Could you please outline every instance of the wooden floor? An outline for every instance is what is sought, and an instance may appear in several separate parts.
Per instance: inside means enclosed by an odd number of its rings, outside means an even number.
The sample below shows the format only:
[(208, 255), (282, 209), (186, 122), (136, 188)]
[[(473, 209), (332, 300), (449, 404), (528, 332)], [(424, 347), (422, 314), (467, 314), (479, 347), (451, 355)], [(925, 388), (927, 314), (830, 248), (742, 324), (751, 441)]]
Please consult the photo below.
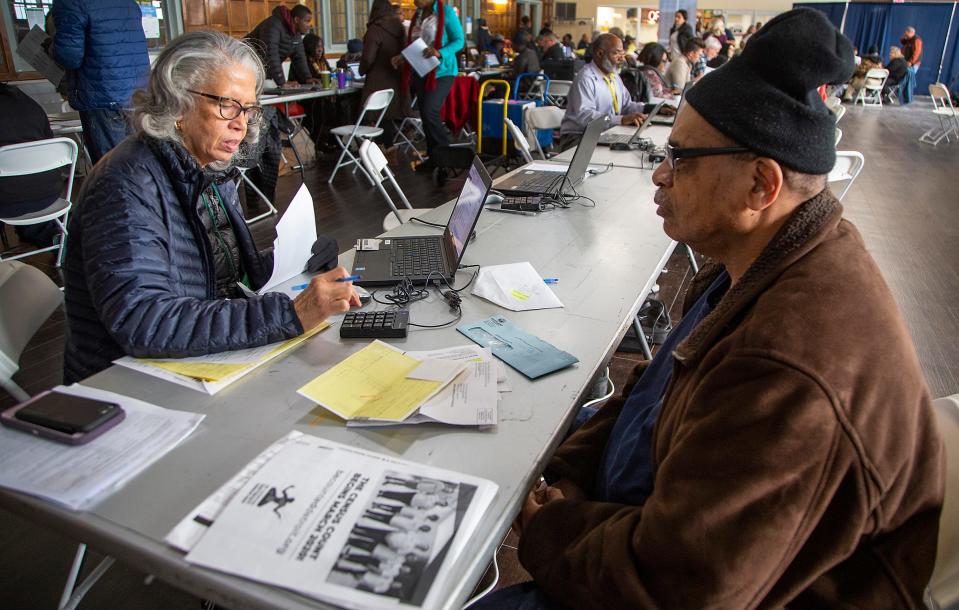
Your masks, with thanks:
[[(838, 149), (862, 151), (867, 159), (864, 171), (843, 201), (847, 217), (857, 225), (898, 301), (915, 343), (933, 397), (959, 393), (959, 276), (954, 263), (959, 260), (959, 196), (955, 195), (959, 165), (959, 141), (934, 147), (918, 143), (919, 134), (936, 123), (928, 99), (923, 98), (908, 107), (849, 108), (840, 125), (845, 133)], [(76, 542), (0, 510), (0, 569), (5, 608), (55, 607)], [(341, 250), (349, 248), (357, 237), (377, 235), (387, 208), (361, 176), (341, 173), (332, 187), (325, 182), (332, 162), (322, 159), (317, 169), (307, 170), (307, 184), (315, 199), (318, 230), (336, 237)], [(146, 576), (136, 566), (114, 566), (89, 594), (80, 608), (198, 608), (199, 600), (161, 582), (145, 583)], [(57, 312), (35, 337), (21, 358), (21, 370), (14, 379), (31, 394), (61, 382), (64, 323), (62, 312)], [(394, 158), (394, 172), (415, 207), (432, 207), (453, 197), (462, 183), (455, 181), (438, 190), (427, 177), (412, 173), (404, 158)], [(669, 304), (675, 302), (688, 283), (688, 265), (683, 255), (676, 253), (660, 279), (661, 297)], [(501, 571), (500, 586), (529, 579), (514, 557), (515, 538), (509, 538), (498, 555)], [(610, 364), (611, 376), (618, 389), (638, 355), (618, 352)], [(282, 212), (301, 182), (297, 175), (280, 179), (277, 198)], [(258, 244), (265, 247), (273, 240), (273, 218), (252, 227)], [(55, 276), (51, 256), (25, 259)], [(10, 397), (0, 394), (0, 406), (12, 404)], [(671, 308), (674, 319), (678, 313), (679, 305)], [(94, 564), (88, 560), (85, 572)]]

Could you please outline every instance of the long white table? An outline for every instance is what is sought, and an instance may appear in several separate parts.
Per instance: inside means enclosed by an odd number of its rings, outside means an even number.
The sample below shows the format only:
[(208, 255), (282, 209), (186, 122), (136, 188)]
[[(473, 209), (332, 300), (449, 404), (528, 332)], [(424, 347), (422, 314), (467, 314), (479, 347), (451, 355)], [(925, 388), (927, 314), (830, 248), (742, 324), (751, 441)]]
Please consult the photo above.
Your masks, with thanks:
[(277, 94), (262, 94), (259, 99), (260, 103), (266, 105), (287, 104), (299, 101), (354, 94), (362, 90), (362, 85), (357, 86), (349, 86), (342, 89), (335, 87), (324, 89), (302, 91), (294, 90), (289, 93)]
[[(453, 575), (440, 593), (444, 609), (459, 608), (480, 579), (532, 483), (568, 429), (576, 411), (612, 355), (676, 244), (662, 232), (661, 221), (654, 213), (650, 172), (617, 167), (605, 174), (587, 178), (578, 190), (596, 201), (596, 208), (575, 206), (532, 217), (484, 212), (462, 263), (487, 265), (529, 260), (541, 275), (560, 279), (553, 289), (565, 305), (564, 309), (512, 313), (464, 292), (462, 324), (502, 313), (520, 327), (579, 357), (579, 364), (531, 383), (511, 368), (508, 374), (513, 390), (500, 401), (498, 425), (488, 430), (430, 425), (368, 429), (347, 429), (343, 422), (296, 394), (296, 389), (365, 344), (361, 341), (340, 341), (336, 326), (314, 337), (289, 355), (263, 366), (213, 398), (118, 366), (109, 368), (83, 383), (171, 408), (204, 413), (208, 417), (188, 440), (89, 512), (72, 512), (20, 494), (0, 490), (0, 505), (86, 543), (171, 584), (235, 610), (246, 608), (299, 609), (325, 607), (321, 602), (288, 591), (186, 564), (182, 555), (165, 545), (162, 539), (179, 520), (272, 442), (294, 429), (358, 447), (487, 478), (499, 484), (499, 493), (465, 552), (452, 566)], [(418, 350), (470, 343), (453, 328), (434, 330), (411, 329), (407, 339), (392, 342), (405, 349)], [(425, 324), (441, 322), (452, 317), (444, 301), (434, 295), (411, 306), (411, 321)], [(423, 218), (445, 223), (452, 204), (443, 205)], [(391, 234), (423, 234), (433, 229), (408, 223)], [(349, 269), (353, 252), (346, 252), (340, 260)], [(457, 274), (457, 287), (470, 277), (466, 271)]]

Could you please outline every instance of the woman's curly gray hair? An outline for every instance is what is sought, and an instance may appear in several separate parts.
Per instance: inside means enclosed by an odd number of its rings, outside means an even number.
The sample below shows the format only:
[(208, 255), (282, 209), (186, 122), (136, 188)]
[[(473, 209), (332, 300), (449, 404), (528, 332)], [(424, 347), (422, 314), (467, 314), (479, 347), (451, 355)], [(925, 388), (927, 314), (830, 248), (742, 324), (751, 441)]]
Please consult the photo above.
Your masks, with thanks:
[[(199, 31), (184, 34), (173, 40), (159, 56), (154, 64), (146, 89), (137, 91), (133, 97), (133, 126), (139, 132), (160, 139), (184, 143), (176, 127), (177, 120), (190, 112), (198, 100), (187, 89), (202, 90), (204, 85), (214, 79), (219, 72), (233, 65), (239, 64), (251, 68), (255, 77), (257, 98), (262, 91), (264, 76), (263, 64), (255, 51), (246, 43), (219, 32), (209, 31)], [(211, 164), (211, 169), (225, 170), (240, 158), (250, 156), (259, 138), (261, 124), (249, 125), (245, 138), (231, 162), (216, 162)]]

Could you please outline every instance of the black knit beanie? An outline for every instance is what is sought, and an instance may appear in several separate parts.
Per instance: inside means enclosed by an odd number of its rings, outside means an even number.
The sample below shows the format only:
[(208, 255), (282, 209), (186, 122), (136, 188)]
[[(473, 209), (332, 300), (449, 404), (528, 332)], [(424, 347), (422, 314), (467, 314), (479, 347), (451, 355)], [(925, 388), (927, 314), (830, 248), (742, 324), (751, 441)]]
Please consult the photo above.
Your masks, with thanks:
[(780, 14), (751, 36), (741, 55), (705, 76), (686, 92), (685, 98), (705, 120), (725, 135), (760, 155), (769, 157), (796, 171), (815, 175), (827, 174), (835, 165), (835, 116), (823, 103), (817, 90), (822, 85), (846, 82), (854, 72), (854, 48), (851, 42), (830, 23), (823, 13), (815, 9), (801, 8)]

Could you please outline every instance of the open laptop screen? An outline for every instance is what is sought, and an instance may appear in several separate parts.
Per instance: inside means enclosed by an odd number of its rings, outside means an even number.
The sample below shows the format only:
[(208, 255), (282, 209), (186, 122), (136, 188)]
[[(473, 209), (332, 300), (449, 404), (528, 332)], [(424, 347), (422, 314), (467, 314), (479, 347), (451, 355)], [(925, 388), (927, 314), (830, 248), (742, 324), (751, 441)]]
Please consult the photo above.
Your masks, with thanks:
[(491, 184), (491, 178), (479, 158), (474, 157), (472, 166), (448, 221), (446, 234), (455, 254), (455, 261), (457, 265), (461, 259), (470, 235), (474, 228), (483, 206)]

